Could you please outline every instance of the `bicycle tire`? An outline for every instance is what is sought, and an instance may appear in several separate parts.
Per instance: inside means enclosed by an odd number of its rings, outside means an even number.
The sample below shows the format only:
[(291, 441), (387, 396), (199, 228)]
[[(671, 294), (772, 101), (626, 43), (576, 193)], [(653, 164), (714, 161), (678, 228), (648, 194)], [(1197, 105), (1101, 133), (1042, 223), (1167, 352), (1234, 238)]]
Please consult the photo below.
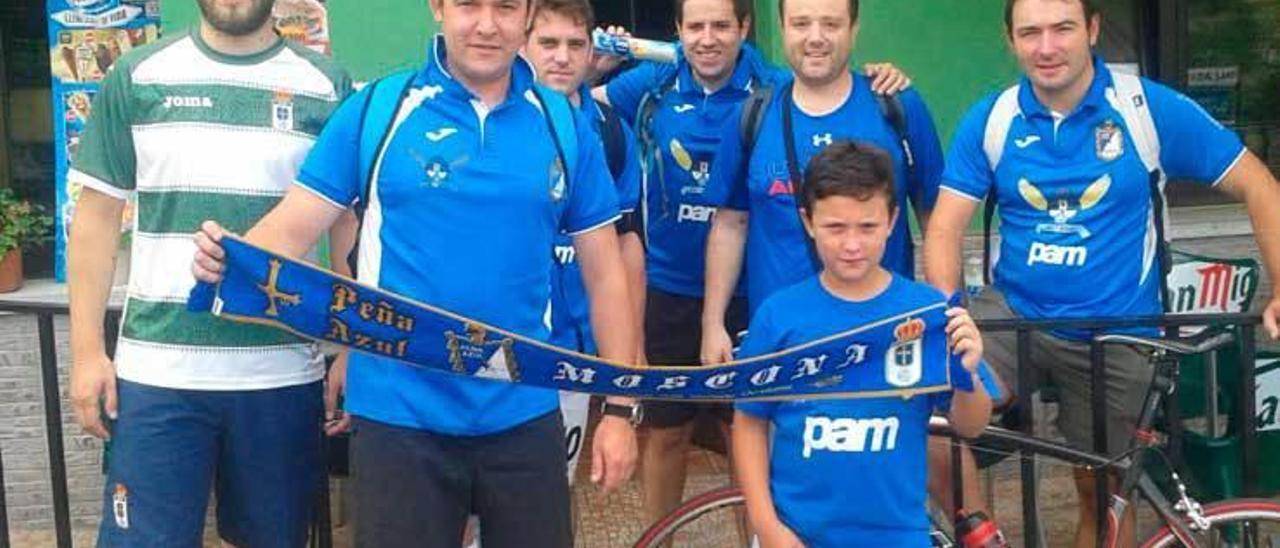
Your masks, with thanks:
[[(1203, 512), (1205, 518), (1209, 521), (1211, 530), (1223, 532), (1225, 527), (1246, 522), (1263, 522), (1269, 524), (1267, 542), (1260, 544), (1241, 544), (1228, 541), (1221, 544), (1209, 544), (1205, 546), (1280, 546), (1280, 503), (1264, 499), (1233, 499), (1205, 505)], [(1167, 525), (1142, 544), (1142, 548), (1162, 548), (1178, 546), (1179, 542), (1173, 531)]]
[[(745, 499), (738, 487), (727, 486), (712, 490), (686, 501), (662, 519), (650, 526), (634, 544), (632, 548), (659, 548), (672, 539), (680, 529), (708, 513), (732, 507), (741, 507), (745, 510)], [(956, 545), (948, 533), (936, 524), (935, 516), (931, 515), (931, 526), (930, 539), (933, 547), (952, 547)]]
[(677, 531), (706, 514), (715, 511), (736, 506), (745, 507), (745, 500), (739, 488), (729, 486), (715, 489), (701, 494), (683, 503), (673, 511), (649, 527), (634, 544), (632, 548), (659, 548), (674, 537)]

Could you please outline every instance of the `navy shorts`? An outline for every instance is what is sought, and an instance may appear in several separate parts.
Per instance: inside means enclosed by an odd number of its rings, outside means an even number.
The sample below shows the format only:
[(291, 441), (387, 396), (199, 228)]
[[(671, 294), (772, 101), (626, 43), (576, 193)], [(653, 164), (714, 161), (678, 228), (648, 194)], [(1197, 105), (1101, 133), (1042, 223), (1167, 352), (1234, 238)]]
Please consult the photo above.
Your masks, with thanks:
[(352, 441), (356, 536), (355, 545), (360, 548), (460, 548), (468, 516), (479, 515), (481, 542), (484, 548), (571, 547), (573, 543), (563, 421), (557, 410), (498, 433), (476, 436), (452, 436), (355, 417)]
[(113, 428), (98, 546), (111, 547), (166, 546), (201, 546), (210, 491), (216, 491), (218, 534), (223, 540), (241, 547), (300, 547), (305, 544), (323, 476), (320, 456), (323, 410), (321, 382), (274, 389), (246, 391), (204, 391), (163, 388), (118, 380), (118, 417)]
[[(645, 338), (646, 355), (650, 365), (699, 365), (701, 348), (703, 298), (675, 295), (649, 286), (646, 297)], [(644, 402), (644, 426), (656, 428), (671, 428), (686, 425), (703, 413), (725, 423), (731, 422), (733, 414), (732, 404), (718, 403), (653, 400)], [(735, 340), (747, 328), (745, 299), (734, 297), (725, 313), (726, 329)]]

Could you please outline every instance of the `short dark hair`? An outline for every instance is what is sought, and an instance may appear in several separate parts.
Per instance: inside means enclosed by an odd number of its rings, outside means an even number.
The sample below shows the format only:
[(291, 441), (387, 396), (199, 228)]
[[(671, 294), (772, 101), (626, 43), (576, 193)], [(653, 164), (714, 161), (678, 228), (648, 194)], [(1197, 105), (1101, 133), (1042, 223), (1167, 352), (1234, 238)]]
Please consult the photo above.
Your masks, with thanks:
[[(732, 2), (735, 16), (739, 24), (745, 23), (752, 15), (753, 8), (751, 0), (726, 0)], [(674, 0), (675, 16), (677, 25), (682, 24), (683, 20), (683, 10), (686, 0)]]
[[(849, 4), (849, 13), (851, 17), (851, 23), (854, 23), (858, 21), (859, 11), (859, 0), (848, 0)], [(784, 18), (786, 0), (778, 0), (779, 12), (779, 17)]]
[(887, 199), (890, 216), (897, 210), (893, 162), (891, 156), (883, 149), (871, 143), (847, 140), (834, 142), (812, 158), (808, 164), (800, 197), (807, 216), (811, 217), (813, 205), (818, 201), (833, 196), (846, 196), (862, 201), (868, 200), (879, 194)]
[(565, 16), (584, 26), (589, 35), (596, 25), (593, 7), (588, 0), (530, 0), (533, 4), (533, 22), (544, 13), (550, 12)]
[[(1096, 0), (1075, 0), (1080, 3), (1084, 12), (1085, 22), (1087, 25), (1093, 17), (1099, 13)], [(1004, 10), (1004, 20), (1007, 34), (1012, 35), (1012, 15), (1013, 9), (1018, 0), (1006, 0)]]

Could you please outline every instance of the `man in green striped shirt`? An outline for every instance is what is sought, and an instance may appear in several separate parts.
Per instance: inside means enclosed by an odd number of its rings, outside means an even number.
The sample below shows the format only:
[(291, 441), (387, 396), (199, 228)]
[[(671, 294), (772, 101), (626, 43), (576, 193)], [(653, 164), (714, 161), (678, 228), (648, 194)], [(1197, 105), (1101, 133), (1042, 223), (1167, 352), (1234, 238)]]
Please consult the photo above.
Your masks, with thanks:
[[(189, 264), (195, 249), (191, 236), (203, 219), (213, 218), (233, 231), (245, 231), (281, 199), (333, 109), (350, 93), (350, 78), (325, 57), (277, 37), (270, 16), (273, 0), (198, 0), (202, 15), (199, 26), (129, 52), (109, 72), (97, 97), (68, 181), (83, 186), (70, 229), (68, 258), (73, 358), (71, 397), (80, 423), (91, 435), (114, 440), (106, 482), (99, 545), (199, 545), (210, 488), (217, 492), (219, 536), (240, 546), (302, 546), (322, 471), (320, 455), (323, 361), (313, 345), (276, 329), (236, 324), (185, 310), (185, 299), (194, 282)], [(114, 363), (105, 353), (102, 324), (118, 242), (121, 213), (128, 198), (136, 198), (127, 300)]]

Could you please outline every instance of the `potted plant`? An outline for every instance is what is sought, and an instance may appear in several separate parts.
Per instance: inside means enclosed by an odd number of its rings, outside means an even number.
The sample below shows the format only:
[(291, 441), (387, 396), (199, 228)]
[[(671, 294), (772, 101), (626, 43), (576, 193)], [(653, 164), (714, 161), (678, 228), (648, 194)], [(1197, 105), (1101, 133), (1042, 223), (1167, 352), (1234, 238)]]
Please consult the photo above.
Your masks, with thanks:
[(52, 218), (44, 213), (42, 207), (18, 198), (10, 188), (0, 188), (0, 293), (15, 291), (22, 286), (23, 280), (21, 254), (23, 245), (34, 245), (46, 242), (51, 236)]

